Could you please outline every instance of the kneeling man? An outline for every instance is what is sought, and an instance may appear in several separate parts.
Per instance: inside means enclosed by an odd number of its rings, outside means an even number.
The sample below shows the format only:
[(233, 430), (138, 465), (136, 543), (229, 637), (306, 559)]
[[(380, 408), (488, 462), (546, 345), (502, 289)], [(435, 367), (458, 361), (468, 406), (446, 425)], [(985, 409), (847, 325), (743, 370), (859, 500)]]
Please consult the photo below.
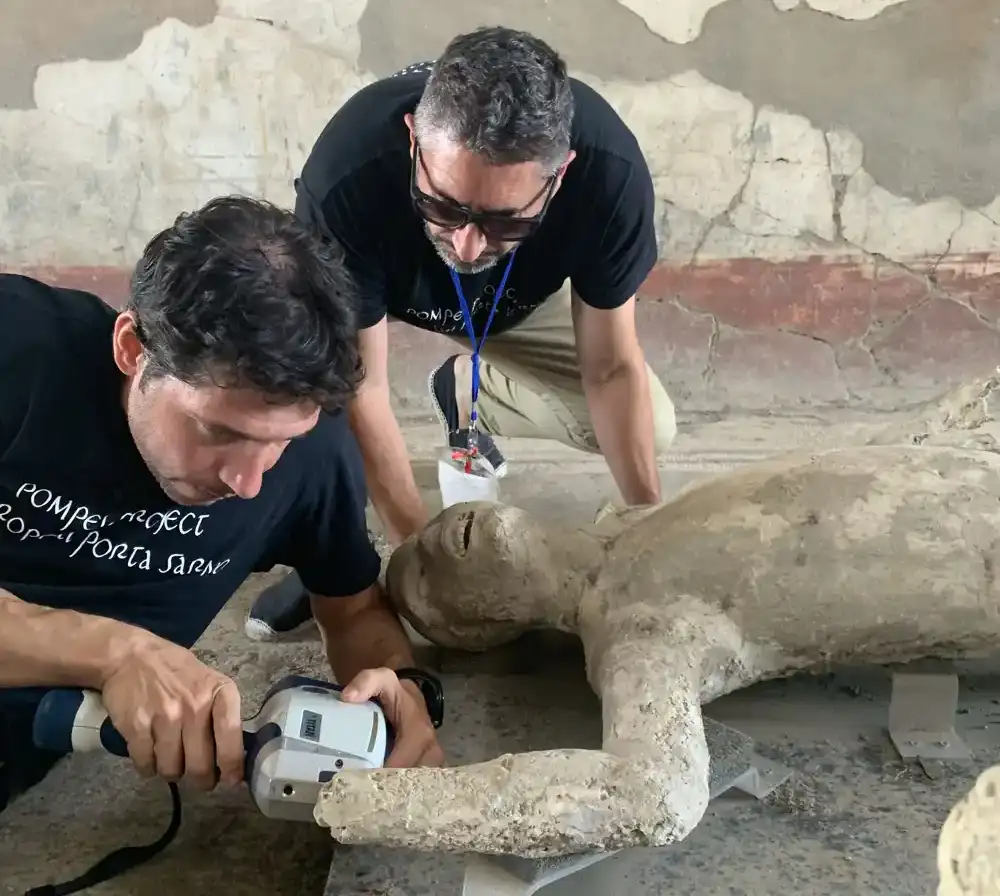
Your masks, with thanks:
[(350, 283), (334, 246), (320, 242), (292, 214), (252, 199), (216, 199), (195, 213), (184, 215), (150, 242), (134, 273), (128, 305), (118, 315), (96, 296), (15, 275), (0, 275), (0, 714), (0, 807), (43, 778), (59, 757), (35, 749), (30, 738), (33, 713), (45, 688), (67, 686), (98, 689), (140, 772), (211, 789), (219, 767), (223, 783), (234, 784), (244, 777), (240, 698), (234, 681), (199, 661), (189, 650), (248, 574), (283, 563), (296, 568), (306, 588), (335, 673), (351, 699), (379, 698), (399, 731), (390, 765), (440, 764), (441, 752), (419, 686), (394, 674), (413, 663), (409, 641), (376, 582), (381, 564), (366, 532), (364, 466), (344, 412), (362, 378)]

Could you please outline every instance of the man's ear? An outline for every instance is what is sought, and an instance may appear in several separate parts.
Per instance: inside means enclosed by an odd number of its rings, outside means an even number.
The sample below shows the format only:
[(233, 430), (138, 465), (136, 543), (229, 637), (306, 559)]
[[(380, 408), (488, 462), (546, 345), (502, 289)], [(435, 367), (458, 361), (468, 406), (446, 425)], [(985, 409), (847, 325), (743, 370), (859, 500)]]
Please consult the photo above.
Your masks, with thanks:
[(553, 195), (555, 195), (562, 187), (564, 177), (569, 166), (576, 156), (576, 152), (570, 149), (565, 160), (557, 169), (555, 173), (556, 183)]
[(410, 148), (411, 156), (414, 150), (416, 141), (415, 128), (415, 119), (413, 113), (406, 113), (404, 116), (404, 121), (409, 133)]
[(136, 321), (132, 312), (125, 311), (120, 313), (116, 319), (113, 330), (113, 355), (116, 366), (126, 377), (133, 377), (137, 375), (142, 365), (144, 353), (143, 347), (136, 329)]
[(576, 151), (571, 149), (568, 153), (567, 158), (557, 171), (557, 179), (561, 182), (564, 177), (569, 166), (576, 156)]

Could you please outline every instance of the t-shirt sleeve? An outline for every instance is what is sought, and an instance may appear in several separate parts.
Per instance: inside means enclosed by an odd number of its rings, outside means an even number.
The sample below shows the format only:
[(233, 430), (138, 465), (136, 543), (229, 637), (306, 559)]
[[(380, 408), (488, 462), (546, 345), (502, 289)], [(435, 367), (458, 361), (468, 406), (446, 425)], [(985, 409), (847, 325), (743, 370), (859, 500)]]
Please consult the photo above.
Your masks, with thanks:
[(658, 258), (658, 251), (655, 227), (655, 200), (652, 180), (647, 164), (640, 162), (630, 163), (612, 156), (608, 162), (589, 201), (592, 205), (589, 214), (594, 221), (593, 236), (580, 256), (581, 261), (571, 277), (573, 289), (587, 305), (603, 309), (617, 308), (633, 296), (652, 270)]
[(359, 448), (344, 414), (334, 418), (324, 417), (319, 424), (325, 430), (300, 460), (305, 479), (291, 529), (283, 551), (275, 560), (296, 570), (306, 589), (320, 597), (345, 597), (355, 595), (376, 583), (380, 573), (381, 561), (368, 533), (366, 515), (367, 495), (363, 464)]
[(368, 328), (379, 322), (387, 313), (388, 286), (384, 272), (385, 265), (380, 253), (382, 235), (368, 213), (373, 207), (378, 207), (365, 183), (369, 176), (360, 174), (355, 177), (345, 179), (327, 191), (322, 198), (316, 196), (303, 176), (297, 184), (296, 214), (318, 228), (326, 238), (334, 240), (342, 248), (345, 263), (354, 281), (358, 296), (358, 323), (361, 328)]

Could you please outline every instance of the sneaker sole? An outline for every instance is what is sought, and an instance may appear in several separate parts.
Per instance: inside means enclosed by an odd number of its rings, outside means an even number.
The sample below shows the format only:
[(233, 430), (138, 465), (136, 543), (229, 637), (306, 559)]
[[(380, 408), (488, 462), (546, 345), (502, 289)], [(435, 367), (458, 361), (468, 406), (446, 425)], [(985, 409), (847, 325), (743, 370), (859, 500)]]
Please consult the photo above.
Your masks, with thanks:
[[(443, 365), (443, 363), (430, 372), (427, 383), (428, 389), (434, 411), (443, 432), (446, 444), (449, 442), (449, 430), (447, 418), (436, 397), (434, 386), (434, 378)], [(502, 479), (507, 474), (508, 468), (506, 457), (498, 468), (493, 471), (493, 475), (498, 479)], [(482, 459), (489, 465), (489, 460), (484, 457)]]
[(248, 615), (245, 619), (244, 629), (246, 637), (253, 641), (263, 643), (281, 643), (305, 640), (304, 636), (318, 629), (315, 619), (311, 618), (286, 631), (278, 631), (262, 620)]

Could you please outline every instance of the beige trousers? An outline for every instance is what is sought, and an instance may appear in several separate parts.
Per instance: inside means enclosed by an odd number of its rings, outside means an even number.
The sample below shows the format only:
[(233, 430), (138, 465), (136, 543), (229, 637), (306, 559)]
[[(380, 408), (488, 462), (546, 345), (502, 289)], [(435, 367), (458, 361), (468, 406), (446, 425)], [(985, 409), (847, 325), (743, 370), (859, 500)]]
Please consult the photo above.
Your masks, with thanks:
[[(483, 430), (495, 436), (554, 440), (591, 453), (600, 453), (584, 394), (572, 321), (570, 284), (568, 280), (563, 287), (551, 296), (524, 321), (511, 330), (495, 335), (488, 334), (480, 357), (480, 387), (478, 415)], [(661, 381), (647, 364), (652, 403), (655, 449), (658, 454), (665, 452), (677, 434), (674, 405)], [(452, 337), (467, 354), (470, 347), (466, 338), (457, 334)]]

